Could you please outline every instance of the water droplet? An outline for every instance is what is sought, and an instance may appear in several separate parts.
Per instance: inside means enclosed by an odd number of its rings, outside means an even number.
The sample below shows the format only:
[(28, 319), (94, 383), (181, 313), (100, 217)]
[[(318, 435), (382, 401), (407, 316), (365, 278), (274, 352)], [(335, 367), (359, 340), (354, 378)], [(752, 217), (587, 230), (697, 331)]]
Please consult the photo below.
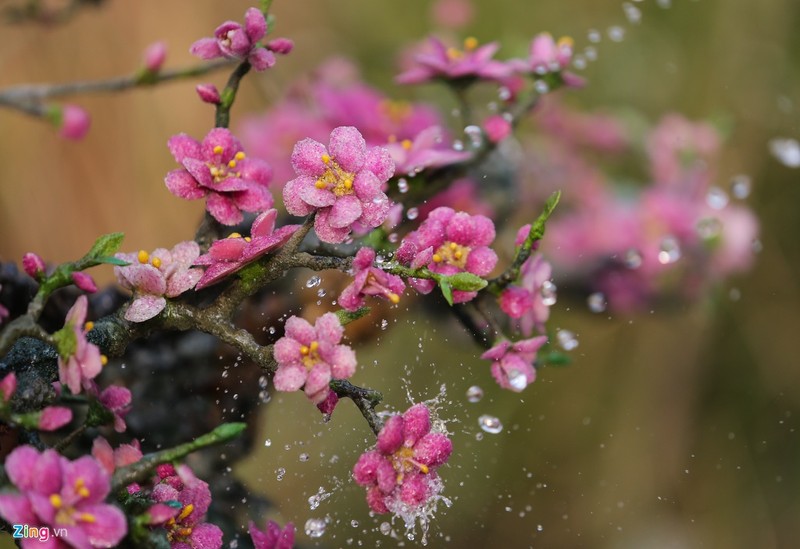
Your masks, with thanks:
[(719, 235), (722, 228), (722, 224), (719, 219), (712, 217), (703, 218), (698, 221), (696, 228), (698, 234), (702, 239), (707, 240), (713, 239)]
[(409, 188), (408, 181), (404, 178), (400, 178), (398, 181), (398, 189), (400, 193), (404, 193), (408, 192)]
[(419, 214), (419, 212), (417, 208), (413, 207), (409, 208), (406, 214), (406, 215), (409, 220), (413, 220), (417, 218)]
[(552, 281), (546, 280), (542, 285), (540, 291), (542, 298), (542, 303), (546, 306), (550, 306), (554, 305), (557, 301), (557, 287)]
[(538, 526), (537, 524), (536, 530), (539, 532), (543, 531), (543, 527), (540, 523)]
[(608, 28), (607, 32), (609, 39), (615, 42), (621, 42), (624, 38), (625, 34), (625, 30), (623, 27), (616, 25), (618, 26), (613, 26)]
[(719, 187), (713, 185), (709, 190), (706, 196), (706, 202), (711, 209), (721, 210), (728, 204), (729, 198), (726, 192)]
[(310, 458), (309, 454), (307, 453), (301, 453), (299, 456), (299, 460), (302, 462), (308, 462)]
[(452, 148), (457, 151), (463, 151), (464, 149), (464, 144), (462, 141), (458, 140), (454, 140), (453, 145), (452, 143)]
[(498, 434), (503, 430), (503, 426), (500, 420), (496, 417), (489, 415), (481, 415), (478, 420), (480, 428), (485, 432), (492, 434)]
[(267, 388), (268, 384), (268, 380), (266, 376), (260, 376), (258, 380), (258, 384), (261, 389)]
[(326, 296), (327, 292), (325, 289), (321, 288), (317, 290), (317, 296), (321, 298)]
[(270, 447), (272, 444), (272, 443), (271, 439), (266, 439), (264, 443), (265, 448), (266, 447)]
[(270, 401), (271, 400), (271, 396), (268, 390), (264, 389), (260, 391), (258, 395), (259, 399), (262, 403), (266, 403)]
[(584, 70), (587, 65), (586, 58), (579, 54), (574, 57), (572, 63), (573, 67), (579, 70)]
[(510, 386), (515, 389), (519, 391), (523, 390), (528, 384), (527, 379), (524, 373), (516, 369), (512, 369), (508, 375), (508, 381)]
[(380, 532), (385, 535), (389, 535), (392, 529), (390, 523), (386, 522), (384, 522), (380, 524), (379, 529)]
[(498, 96), (500, 100), (504, 101), (508, 101), (512, 97), (512, 93), (510, 89), (508, 87), (502, 86), (501, 86), (498, 91)]
[(625, 1), (622, 6), (625, 15), (628, 21), (632, 24), (639, 24), (641, 21), (642, 14), (640, 9), (632, 4)]
[(656, 0), (657, 5), (662, 8), (665, 9), (669, 9), (671, 6), (672, 0)]
[(587, 304), (591, 312), (596, 313), (600, 313), (606, 310), (607, 302), (605, 296), (602, 292), (594, 292), (588, 296), (587, 300)]
[(286, 472), (285, 468), (281, 467), (275, 470), (277, 480), (280, 481), (285, 477)]
[(754, 239), (751, 245), (752, 252), (756, 254), (760, 253), (763, 249), (763, 245), (761, 241), (758, 239)]
[(659, 249), (658, 260), (661, 264), (670, 264), (675, 262), (682, 257), (678, 240), (672, 236), (667, 236), (662, 239)]
[(601, 41), (602, 37), (601, 32), (596, 29), (590, 29), (587, 33), (587, 37), (590, 42), (594, 43), (598, 43)]
[(473, 148), (477, 148), (481, 146), (483, 142), (483, 133), (480, 127), (476, 125), (470, 125), (464, 128), (464, 134), (468, 137), (470, 144)]
[(750, 194), (752, 185), (751, 179), (748, 175), (740, 174), (733, 177), (731, 181), (731, 193), (736, 199), (743, 200), (747, 198)]
[(317, 286), (321, 283), (321, 279), (320, 277), (315, 275), (308, 279), (305, 285), (307, 289), (308, 288), (312, 288)]
[(589, 46), (584, 49), (584, 55), (588, 61), (593, 61), (597, 60), (597, 50), (594, 46)]
[(382, 319), (380, 325), (380, 326), (382, 330), (386, 330), (388, 326), (389, 323), (387, 319)]
[(534, 85), (534, 89), (540, 94), (545, 94), (549, 92), (549, 85), (543, 80), (537, 80)]
[(359, 522), (356, 520), (351, 520), (350, 525), (355, 528), (359, 526)]
[(318, 538), (324, 535), (325, 531), (327, 527), (327, 523), (325, 519), (317, 518), (311, 518), (306, 521), (304, 528), (305, 533), (311, 538)]
[(774, 138), (769, 143), (769, 148), (771, 153), (782, 163), (788, 167), (795, 168), (800, 167), (800, 144), (797, 140), (789, 138)]
[(643, 260), (641, 254), (638, 250), (631, 248), (626, 251), (624, 255), (624, 262), (626, 267), (630, 269), (638, 269), (641, 265)]
[(483, 398), (484, 394), (482, 388), (476, 385), (472, 385), (474, 386), (469, 387), (466, 393), (467, 400), (471, 403), (477, 403)]
[(393, 243), (397, 243), (399, 240), (399, 236), (398, 234), (393, 232), (394, 233), (389, 234), (388, 238), (389, 242)]
[(560, 346), (567, 351), (571, 351), (578, 347), (579, 343), (575, 335), (572, 331), (564, 329), (565, 330), (557, 330), (556, 336)]

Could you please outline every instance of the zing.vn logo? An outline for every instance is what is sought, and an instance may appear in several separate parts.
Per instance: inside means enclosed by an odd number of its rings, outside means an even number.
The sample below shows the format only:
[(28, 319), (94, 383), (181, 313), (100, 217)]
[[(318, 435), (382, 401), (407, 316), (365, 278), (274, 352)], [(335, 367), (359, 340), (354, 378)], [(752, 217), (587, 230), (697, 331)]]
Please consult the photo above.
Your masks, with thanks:
[[(37, 539), (42, 542), (50, 541), (51, 533), (50, 528), (45, 526), (39, 527), (35, 527), (27, 525), (15, 524), (13, 527), (12, 537), (16, 539)], [(55, 537), (67, 537), (67, 528), (64, 527), (60, 528), (53, 528), (52, 535)]]

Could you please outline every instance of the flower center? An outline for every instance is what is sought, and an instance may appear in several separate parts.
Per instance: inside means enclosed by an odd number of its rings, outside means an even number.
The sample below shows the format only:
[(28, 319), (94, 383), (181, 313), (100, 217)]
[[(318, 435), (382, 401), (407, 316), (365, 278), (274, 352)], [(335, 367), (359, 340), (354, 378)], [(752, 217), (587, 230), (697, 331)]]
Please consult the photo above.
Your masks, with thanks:
[(183, 526), (182, 523), (194, 510), (194, 505), (190, 503), (183, 507), (178, 516), (170, 519), (166, 524), (168, 541), (172, 542), (180, 542), (187, 543), (192, 532), (192, 528), (188, 526)]
[(370, 272), (367, 277), (365, 285), (376, 289), (392, 303), (395, 304), (399, 303), (400, 299), (399, 295), (391, 291), (391, 290), (380, 283), (372, 272)]
[(460, 245), (454, 242), (445, 242), (433, 255), (433, 261), (438, 264), (443, 263), (455, 266), (464, 270), (471, 248)]
[(414, 448), (403, 446), (393, 454), (391, 458), (393, 467), (397, 473), (397, 483), (401, 484), (405, 475), (415, 470), (419, 470), (423, 474), (428, 474), (429, 470), (428, 466), (417, 461), (413, 458), (414, 452)]
[(413, 112), (413, 108), (409, 102), (405, 101), (384, 100), (378, 106), (380, 113), (387, 117), (390, 121), (396, 124), (399, 124), (405, 121)]
[(328, 154), (322, 154), (321, 159), (327, 167), (324, 173), (315, 181), (315, 186), (319, 189), (326, 189), (331, 191), (337, 196), (341, 196), (353, 194), (353, 183), (355, 175), (342, 169)]
[(469, 37), (464, 40), (464, 50), (459, 50), (458, 48), (452, 47), (448, 48), (446, 52), (447, 57), (452, 61), (456, 61), (462, 59), (466, 53), (470, 53), (476, 49), (479, 43), (475, 37)]
[(304, 345), (300, 347), (300, 352), (302, 356), (302, 360), (305, 367), (309, 370), (313, 368), (313, 366), (320, 362), (320, 358), (318, 352), (319, 344), (316, 340), (311, 342), (308, 346)]
[(214, 160), (205, 162), (215, 183), (219, 183), (230, 177), (241, 177), (241, 172), (236, 170), (238, 163), (246, 158), (245, 152), (241, 151), (237, 152), (231, 160), (226, 163), (222, 161), (221, 155), (224, 151), (222, 146), (218, 145), (212, 150), (215, 156)]
[[(93, 523), (97, 520), (92, 513), (80, 512), (70, 505), (65, 505), (60, 494), (50, 494), (49, 501), (56, 511), (55, 520), (55, 524), (74, 525), (78, 522)], [(74, 488), (76, 493), (82, 498), (89, 498), (90, 492), (86, 486), (84, 479), (80, 477), (75, 481)]]

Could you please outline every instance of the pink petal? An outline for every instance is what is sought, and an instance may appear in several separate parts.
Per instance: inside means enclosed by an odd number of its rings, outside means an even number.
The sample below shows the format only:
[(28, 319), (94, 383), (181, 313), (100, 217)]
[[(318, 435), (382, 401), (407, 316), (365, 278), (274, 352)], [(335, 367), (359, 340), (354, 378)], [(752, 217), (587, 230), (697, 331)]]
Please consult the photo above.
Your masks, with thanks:
[(237, 171), (240, 173), (242, 178), (264, 186), (268, 186), (272, 179), (273, 175), (272, 167), (265, 161), (257, 158), (246, 157), (238, 163)]
[(300, 361), (302, 356), (300, 350), (302, 346), (302, 343), (290, 337), (281, 337), (274, 345), (274, 357), (279, 365), (296, 363)]
[(248, 57), (248, 59), (254, 70), (259, 71), (265, 70), (275, 65), (276, 61), (274, 53), (262, 47), (257, 47), (252, 50)]
[(231, 226), (239, 223), (243, 220), (243, 215), (232, 199), (226, 196), (216, 193), (210, 193), (206, 203), (206, 210), (218, 221), (224, 225)]
[(391, 417), (386, 421), (377, 438), (377, 449), (382, 453), (386, 455), (390, 455), (397, 451), (402, 445), (404, 440), (403, 433), (404, 422), (402, 416), (396, 415)]
[[(90, 456), (85, 455), (71, 462), (66, 461), (63, 465), (63, 486), (61, 492), (65, 504), (102, 502), (110, 491), (109, 474)], [(88, 495), (78, 492), (76, 486), (85, 486)], [(77, 484), (78, 479), (82, 480)]]
[(193, 55), (202, 59), (213, 59), (222, 56), (222, 52), (219, 47), (216, 39), (210, 38), (203, 38), (198, 40), (192, 44), (189, 51)]
[(295, 171), (298, 175), (316, 178), (324, 173), (327, 168), (325, 163), (322, 161), (323, 155), (327, 155), (327, 150), (324, 145), (310, 138), (307, 138), (295, 144), (291, 158), (292, 165)]
[(251, 226), (251, 235), (253, 238), (261, 236), (268, 236), (274, 231), (275, 223), (278, 213), (276, 209), (270, 209), (263, 212), (256, 218)]
[(389, 460), (383, 459), (378, 465), (376, 472), (376, 478), (379, 489), (385, 493), (389, 493), (393, 491), (397, 483), (397, 473)]
[(225, 263), (217, 263), (212, 265), (206, 269), (203, 275), (197, 283), (194, 289), (199, 290), (216, 283), (222, 280), (232, 273), (241, 268), (243, 264), (240, 262), (229, 262)]
[[(205, 257), (214, 262), (222, 261), (227, 262), (234, 261), (240, 258), (248, 243), (242, 238), (233, 237), (235, 238), (225, 238), (214, 242)], [(197, 262), (195, 264), (205, 264)]]
[(354, 195), (346, 195), (338, 198), (330, 209), (328, 219), (328, 223), (335, 228), (348, 228), (355, 221), (361, 217), (362, 213), (361, 201)]
[(96, 505), (87, 505), (80, 507), (80, 512), (89, 514), (95, 517), (95, 521), (91, 522), (82, 522), (80, 527), (87, 535), (91, 543), (91, 547), (112, 547), (117, 546), (127, 532), (127, 524), (124, 513), (120, 509), (113, 505), (105, 504), (98, 504)]
[(191, 541), (191, 547), (199, 549), (221, 549), (223, 541), (223, 531), (217, 526), (210, 523), (202, 523), (192, 528)]
[(316, 320), (315, 323), (316, 338), (321, 342), (332, 345), (338, 344), (342, 337), (344, 332), (344, 330), (337, 316), (333, 313), (325, 313)]
[(354, 173), (360, 171), (364, 165), (366, 157), (366, 143), (362, 135), (355, 127), (349, 126), (343, 126), (334, 129), (331, 133), (329, 147), (332, 156), (335, 160), (345, 171)]
[(425, 502), (428, 496), (428, 484), (424, 475), (413, 475), (405, 479), (401, 487), (400, 498), (404, 503), (410, 506), (420, 506)]
[(362, 170), (355, 177), (353, 189), (358, 198), (364, 201), (370, 200), (377, 196), (381, 193), (381, 183), (377, 177), (370, 171), (366, 170)]
[(364, 168), (374, 174), (380, 182), (385, 182), (394, 175), (395, 165), (389, 152), (386, 147), (373, 147), (367, 150)]
[(195, 287), (204, 274), (203, 269), (190, 269), (178, 273), (171, 277), (170, 278), (167, 284), (167, 289), (165, 295), (168, 297), (175, 297)]
[[(234, 158), (235, 154), (243, 150), (242, 146), (238, 139), (226, 128), (213, 128), (205, 137), (201, 143), (202, 158), (207, 161), (211, 161), (213, 159), (217, 159), (222, 163), (226, 164)], [(222, 150), (221, 154), (215, 154), (214, 149), (221, 146)]]
[(392, 204), (386, 195), (382, 191), (370, 200), (361, 203), (362, 214), (358, 221), (367, 227), (372, 228), (380, 226), (388, 217)]
[(54, 406), (48, 406), (43, 409), (40, 416), (38, 424), (39, 429), (45, 431), (54, 431), (68, 424), (72, 419), (72, 410), (66, 407)]
[(402, 416), (404, 421), (403, 430), (404, 443), (408, 446), (412, 446), (422, 437), (429, 432), (431, 428), (430, 419), (430, 414), (428, 408), (423, 404), (419, 403), (408, 409)]
[(286, 365), (280, 366), (275, 373), (273, 380), (273, 384), (277, 390), (290, 392), (299, 390), (306, 381), (307, 371), (303, 366), (295, 364), (293, 365)]
[(166, 290), (166, 281), (162, 272), (149, 263), (145, 264), (138, 263), (138, 261), (132, 265), (121, 269), (121, 273), (136, 290), (149, 294), (162, 295)]
[(264, 15), (258, 8), (251, 7), (246, 10), (245, 17), (245, 31), (252, 44), (254, 44), (262, 39), (266, 35), (267, 25)]
[(330, 367), (324, 363), (317, 363), (308, 373), (304, 390), (311, 400), (316, 404), (327, 398), (327, 391), (331, 378), (331, 374)]
[(182, 133), (171, 137), (168, 141), (167, 145), (172, 155), (177, 163), (182, 164), (185, 158), (193, 158), (197, 159), (201, 157), (200, 143), (198, 141), (184, 133)]
[(305, 345), (310, 345), (317, 337), (316, 329), (304, 319), (296, 316), (292, 316), (285, 322), (285, 336), (296, 340)]
[(239, 192), (232, 193), (232, 199), (239, 210), (250, 212), (261, 212), (273, 206), (274, 200), (267, 187), (253, 183), (249, 183), (245, 189)]
[(479, 276), (487, 276), (494, 268), (498, 259), (496, 254), (492, 249), (485, 247), (480, 247), (470, 252), (465, 265), (466, 270)]
[(377, 451), (371, 450), (361, 455), (353, 469), (353, 476), (357, 483), (361, 485), (368, 485), (373, 483), (376, 478), (376, 472), (381, 462), (384, 461), (384, 457)]
[(289, 214), (300, 216), (304, 216), (309, 214), (315, 210), (315, 208), (304, 201), (300, 196), (299, 189), (303, 186), (301, 178), (288, 181), (283, 190), (284, 205)]
[(39, 523), (38, 517), (35, 515), (28, 498), (21, 494), (0, 494), (0, 515), (10, 524), (23, 524), (34, 525)]
[(301, 178), (298, 190), (299, 196), (303, 201), (312, 206), (317, 208), (321, 207), (332, 206), (336, 201), (336, 195), (329, 190), (317, 188), (314, 181), (309, 178)]
[(315, 232), (319, 238), (324, 242), (336, 244), (344, 241), (350, 233), (350, 227), (340, 228), (334, 228), (329, 224), (328, 219), (330, 208), (323, 208), (317, 212), (315, 219)]
[(414, 448), (414, 458), (424, 464), (430, 466), (438, 466), (446, 462), (452, 452), (452, 442), (444, 435), (440, 433), (428, 433), (417, 442)]
[(334, 378), (341, 379), (346, 379), (351, 377), (355, 371), (357, 363), (356, 356), (354, 350), (348, 346), (344, 345), (339, 345), (335, 347), (334, 356), (331, 361), (331, 373)]
[[(39, 465), (40, 453), (31, 446), (25, 445), (15, 448), (7, 457), (4, 466), (7, 474), (12, 483), (20, 489), (26, 491), (33, 488), (38, 480), (37, 475), (43, 473), (41, 470), (37, 471), (37, 465)], [(60, 470), (57, 458), (55, 462), (49, 465), (56, 470), (48, 477), (55, 482), (53, 488), (56, 492), (60, 487)]]
[(135, 299), (125, 313), (124, 318), (132, 322), (142, 322), (151, 319), (160, 313), (166, 305), (166, 300), (163, 296), (147, 295), (141, 295)]

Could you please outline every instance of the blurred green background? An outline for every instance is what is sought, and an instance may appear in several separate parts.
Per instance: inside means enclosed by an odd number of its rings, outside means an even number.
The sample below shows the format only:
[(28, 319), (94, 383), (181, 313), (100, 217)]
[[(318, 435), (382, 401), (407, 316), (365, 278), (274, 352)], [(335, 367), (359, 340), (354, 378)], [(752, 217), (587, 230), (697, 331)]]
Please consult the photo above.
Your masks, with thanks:
[[(389, 406), (405, 410), (409, 401), (435, 398), (445, 384), (439, 412), (454, 435), (456, 452), (442, 474), (453, 507), (441, 509), (427, 536), (430, 547), (760, 547), (795, 547), (800, 534), (800, 377), (796, 333), (800, 326), (799, 174), (769, 156), (767, 142), (774, 137), (800, 137), (800, 4), (792, 0), (676, 0), (668, 10), (653, 0), (633, 3), (643, 11), (640, 25), (627, 23), (621, 2), (476, 0), (476, 19), (463, 33), (502, 41), (501, 58), (523, 54), (530, 36), (543, 30), (574, 36), (578, 52), (587, 45), (587, 31), (599, 29), (598, 59), (583, 72), (590, 86), (567, 96), (575, 106), (635, 109), (651, 122), (674, 110), (694, 119), (723, 118), (732, 122), (719, 173), (751, 175), (754, 189), (749, 201), (761, 220), (763, 249), (752, 272), (729, 281), (709, 300), (640, 316), (592, 315), (581, 302), (562, 299), (553, 309), (552, 326), (569, 328), (579, 335), (580, 345), (569, 368), (542, 370), (536, 383), (519, 396), (498, 390), (468, 339), (446, 320), (411, 311), (381, 332), (374, 317), (379, 343), (358, 348), (361, 367), (353, 381), (383, 390)], [(74, 98), (93, 113), (93, 130), (82, 143), (64, 142), (46, 125), (7, 111), (0, 112), (0, 259), (17, 260), (30, 249), (55, 262), (76, 258), (102, 232), (125, 231), (127, 249), (149, 249), (191, 237), (204, 206), (171, 198), (163, 189), (163, 175), (174, 166), (164, 144), (177, 131), (203, 136), (213, 122), (213, 112), (194, 98), (194, 83), (184, 82), (119, 95)], [(275, 396), (265, 410), (259, 449), (236, 473), (278, 504), (275, 519), (302, 525), (309, 518), (331, 517), (325, 536), (315, 540), (299, 533), (301, 545), (328, 547), (394, 547), (402, 542), (378, 531), (385, 517), (369, 518), (362, 490), (349, 480), (350, 467), (370, 441), (367, 426), (347, 402), (327, 425), (301, 395)], [(165, 38), (170, 48), (167, 67), (192, 63), (187, 46), (225, 19), (240, 20), (248, 1), (172, 0), (110, 1), (102, 10), (86, 10), (61, 27), (2, 26), (0, 85), (98, 78), (132, 72), (149, 42)], [(334, 53), (349, 55), (362, 65), (368, 82), (389, 87), (399, 49), (431, 31), (430, 1), (275, 1), (279, 34), (294, 38), (297, 50), (266, 74), (245, 82), (233, 117), (258, 110), (278, 97), (287, 84)], [(498, 435), (482, 434), (476, 420), (483, 413), (499, 417), (506, 428)], [(468, 403), (464, 391), (475, 383), (487, 392), (479, 403)], [(615, 24), (625, 27), (624, 41), (610, 42), (606, 30)], [(320, 489), (329, 495), (312, 511), (307, 500)], [(742, 294), (737, 302), (727, 298), (732, 287)], [(204, 79), (222, 85), (223, 74)]]

